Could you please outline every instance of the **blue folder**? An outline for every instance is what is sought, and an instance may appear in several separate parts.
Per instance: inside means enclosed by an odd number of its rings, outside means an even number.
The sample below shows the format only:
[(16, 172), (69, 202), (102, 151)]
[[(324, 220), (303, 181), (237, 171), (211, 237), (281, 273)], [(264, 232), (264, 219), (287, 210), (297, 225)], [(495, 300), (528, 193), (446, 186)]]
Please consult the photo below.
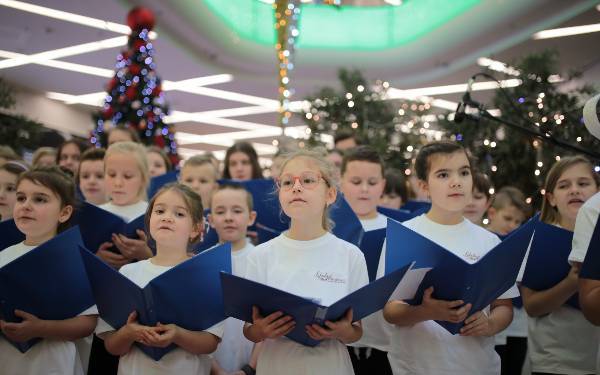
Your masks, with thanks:
[(341, 193), (339, 193), (335, 203), (330, 207), (330, 218), (335, 224), (331, 232), (336, 236), (359, 247), (364, 232), (359, 219)]
[(180, 170), (174, 170), (176, 171), (171, 171), (161, 175), (157, 176), (151, 178), (149, 184), (147, 191), (147, 195), (149, 200), (154, 196), (156, 192), (166, 184), (178, 181)]
[[(32, 314), (43, 320), (61, 320), (73, 318), (94, 304), (93, 298), (85, 269), (77, 250), (82, 241), (78, 228), (74, 227), (65, 231), (20, 257), (0, 268), (0, 318), (9, 322), (18, 322), (22, 320), (14, 315), (14, 310), (18, 309)], [(17, 343), (11, 342), (17, 349), (24, 353), (40, 339), (32, 339), (27, 342)]]
[(11, 219), (0, 222), (0, 251), (1, 251), (8, 247), (19, 243), (25, 241), (25, 236), (17, 227), (13, 219)]
[(365, 232), (359, 247), (363, 253), (366, 261), (370, 282), (375, 280), (382, 250), (386, 234), (386, 228), (379, 229)]
[[(573, 232), (537, 220), (535, 230), (521, 284), (526, 287), (535, 291), (539, 291), (548, 289), (554, 286), (564, 279), (569, 274), (571, 267), (568, 260), (572, 245)], [(570, 306), (579, 309), (578, 294), (575, 294), (565, 302)]]
[[(399, 223), (388, 219), (386, 250), (386, 274), (410, 262), (416, 261), (415, 268), (432, 267), (425, 277), (418, 290), (414, 299), (406, 302), (416, 305), (421, 304), (423, 295), (425, 289), (434, 286), (434, 298), (445, 300), (460, 300), (472, 304), (471, 313), (481, 310), (487, 306), (514, 285), (534, 229), (535, 222), (531, 220), (514, 232), (506, 239), (483, 256), (475, 264), (470, 264), (450, 251)], [(464, 323), (437, 322), (451, 333), (456, 335)]]
[(377, 206), (377, 211), (382, 214), (389, 218), (393, 219), (399, 222), (403, 222), (411, 219), (419, 215), (408, 210), (402, 209), (393, 209), (385, 207)]
[(593, 233), (590, 241), (589, 245), (580, 273), (581, 278), (596, 280), (600, 280), (600, 219), (598, 219)]
[(423, 201), (409, 200), (400, 209), (405, 210), (419, 214), (427, 212), (431, 207), (431, 202)]
[(221, 278), (226, 315), (248, 322), (252, 322), (252, 306), (259, 307), (261, 314), (265, 316), (277, 311), (281, 311), (286, 315), (292, 316), (295, 321), (295, 327), (286, 337), (306, 346), (313, 347), (319, 344), (318, 340), (313, 340), (306, 332), (305, 326), (311, 324), (318, 324), (323, 325), (325, 321), (336, 321), (342, 318), (349, 308), (353, 308), (353, 321), (357, 321), (383, 308), (411, 265), (406, 266), (357, 290), (329, 306), (322, 306), (308, 299), (256, 282), (226, 273), (221, 273)]
[[(144, 221), (146, 215), (142, 215), (128, 223), (119, 216), (87, 202), (81, 202), (80, 207), (76, 210), (72, 224), (79, 226), (85, 247), (95, 253), (103, 242), (112, 242), (112, 233), (120, 233), (130, 238), (138, 238), (136, 231), (139, 229), (144, 230), (145, 226)], [(111, 251), (118, 251), (114, 246)]]
[[(231, 272), (231, 244), (224, 244), (195, 256), (153, 279), (142, 289), (135, 283), (106, 264), (82, 246), (79, 250), (87, 271), (93, 293), (101, 318), (117, 330), (125, 324), (131, 311), (137, 311), (139, 324), (154, 326), (159, 322), (165, 324), (175, 324), (188, 330), (199, 331), (207, 329), (224, 319), (219, 271)], [(136, 343), (145, 354), (157, 361), (177, 346), (173, 345), (166, 348), (151, 347)]]

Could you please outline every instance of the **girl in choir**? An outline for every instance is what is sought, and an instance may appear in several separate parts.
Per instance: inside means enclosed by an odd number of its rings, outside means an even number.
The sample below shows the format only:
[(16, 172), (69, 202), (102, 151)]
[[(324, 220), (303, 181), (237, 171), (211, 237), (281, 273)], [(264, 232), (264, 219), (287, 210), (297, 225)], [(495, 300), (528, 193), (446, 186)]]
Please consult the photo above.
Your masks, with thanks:
[(81, 155), (87, 147), (80, 142), (72, 139), (63, 143), (58, 147), (56, 157), (56, 164), (70, 171), (74, 176), (77, 171), (79, 164)]
[(16, 191), (18, 176), (29, 169), (23, 162), (17, 161), (9, 161), (0, 166), (0, 221), (11, 219), (13, 216), (13, 210), (16, 200)]
[(93, 148), (85, 151), (82, 155), (78, 170), (76, 176), (77, 181), (82, 194), (86, 201), (95, 205), (101, 205), (107, 202), (107, 198), (104, 180), (104, 164), (105, 150), (102, 148)]
[(223, 179), (231, 179), (241, 181), (253, 179), (262, 179), (263, 177), (261, 168), (258, 162), (258, 157), (256, 151), (250, 143), (246, 142), (237, 142), (227, 150), (224, 163)]
[[(210, 374), (211, 358), (209, 354), (216, 350), (223, 332), (223, 324), (219, 323), (204, 331), (190, 331), (173, 324), (159, 324), (153, 327), (138, 324), (136, 312), (131, 312), (126, 325), (115, 331), (104, 322), (100, 321), (97, 331), (104, 339), (106, 348), (110, 353), (120, 356), (119, 365), (119, 374), (151, 375), (156, 374), (193, 374), (206, 375)], [(188, 251), (191, 244), (201, 239), (203, 224), (203, 209), (200, 197), (188, 187), (180, 184), (169, 184), (160, 190), (150, 202), (146, 215), (146, 225), (152, 238), (156, 243), (157, 254), (151, 258), (124, 266), (120, 269), (121, 273), (141, 287), (145, 287), (151, 280), (181, 263), (189, 259)], [(145, 345), (163, 348), (173, 344), (178, 346), (156, 362), (134, 345), (135, 341)]]
[[(110, 201), (100, 207), (121, 217), (127, 221), (131, 221), (144, 214), (148, 205), (146, 201), (146, 191), (149, 179), (148, 164), (145, 148), (139, 144), (131, 142), (117, 142), (109, 147), (105, 154), (104, 164), (106, 193), (109, 197)], [(142, 260), (151, 257), (152, 253), (147, 244), (146, 234), (141, 230), (137, 230), (138, 239), (129, 238), (122, 234), (117, 233), (113, 234), (111, 241), (102, 244), (96, 254), (111, 265), (117, 268), (134, 260)], [(114, 246), (117, 248), (120, 254), (108, 250)]]
[[(533, 374), (594, 374), (597, 350), (596, 337), (593, 325), (587, 322), (581, 311), (564, 304), (577, 292), (580, 264), (573, 264), (567, 277), (549, 289), (536, 291), (521, 285), (521, 290), (524, 306), (529, 316), (528, 323), (528, 348)], [(546, 178), (545, 191), (540, 220), (570, 231), (574, 230), (577, 213), (586, 200), (598, 192), (600, 180), (589, 161), (581, 156), (563, 158), (552, 166)], [(551, 247), (546, 251), (553, 251)]]
[[(333, 166), (328, 163), (320, 153), (304, 150), (292, 154), (282, 165), (281, 173), (277, 180), (279, 201), (283, 211), (291, 220), (290, 229), (274, 239), (257, 246), (247, 259), (246, 278), (301, 296), (319, 301), (321, 305), (328, 305), (369, 283), (365, 259), (361, 251), (355, 246), (330, 234), (329, 208), (336, 200), (337, 190)], [(322, 341), (318, 347), (310, 348), (283, 337), (295, 327), (295, 323), (290, 316), (285, 316), (281, 311), (262, 317), (256, 305), (253, 309), (253, 324), (245, 324), (244, 335), (253, 342), (263, 342), (263, 347), (257, 361), (257, 374), (353, 374), (352, 365), (345, 345), (357, 341), (363, 335), (360, 322), (352, 323), (352, 310), (348, 310), (344, 317), (335, 322), (327, 321), (324, 327), (317, 325), (302, 327), (311, 338)]]
[(149, 166), (149, 173), (150, 177), (155, 177), (167, 173), (173, 169), (171, 161), (163, 150), (155, 146), (151, 146), (147, 148), (147, 155)]
[[(388, 355), (393, 374), (420, 374), (471, 375), (500, 374), (500, 360), (494, 349), (494, 335), (507, 327), (512, 319), (512, 303), (510, 299), (518, 296), (517, 286), (513, 286), (481, 311), (470, 311), (471, 305), (460, 300), (448, 301), (435, 298), (435, 290), (433, 286), (426, 290), (421, 304), (416, 306), (409, 305), (401, 301), (389, 301), (384, 309), (384, 318), (393, 325)], [(408, 228), (444, 247), (467, 262), (475, 262), (501, 242), (498, 237), (463, 217), (463, 212), (471, 197), (473, 186), (470, 162), (464, 148), (455, 142), (441, 141), (431, 143), (422, 147), (415, 161), (415, 168), (420, 188), (430, 196), (432, 205), (428, 212), (403, 223)], [(434, 321), (465, 322), (458, 335), (452, 335), (436, 322)], [(385, 247), (380, 258), (379, 275), (385, 268)]]
[[(16, 310), (15, 315), (23, 319), (20, 323), (10, 323), (0, 320), (0, 328), (4, 336), (13, 341), (22, 342), (35, 338), (42, 338), (42, 341), (33, 346), (26, 353), (21, 353), (0, 335), (0, 372), (7, 375), (40, 374), (83, 374), (84, 370), (73, 341), (90, 335), (95, 328), (97, 311), (95, 305), (77, 316), (60, 321), (52, 320), (43, 320), (25, 311)], [(0, 251), (0, 267), (26, 254), (43, 243), (49, 240), (68, 227), (75, 202), (75, 189), (71, 178), (56, 167), (43, 167), (22, 173), (17, 182), (16, 202), (14, 208), (14, 218), (18, 229), (25, 234), (25, 241)]]

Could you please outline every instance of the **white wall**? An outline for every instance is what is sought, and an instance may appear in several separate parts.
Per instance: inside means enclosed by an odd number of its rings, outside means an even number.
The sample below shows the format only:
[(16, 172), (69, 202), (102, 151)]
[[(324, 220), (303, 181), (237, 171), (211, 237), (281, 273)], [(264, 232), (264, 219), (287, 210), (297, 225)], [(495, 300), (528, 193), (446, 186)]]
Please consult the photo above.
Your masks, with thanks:
[(40, 92), (35, 92), (25, 88), (19, 87), (15, 87), (15, 95), (16, 105), (6, 112), (12, 114), (18, 114), (23, 115), (30, 119), (38, 122), (49, 128), (59, 131), (67, 138), (71, 135), (75, 135), (83, 137), (88, 137), (93, 127), (93, 123), (91, 115), (93, 108), (79, 105), (67, 105), (62, 102), (50, 99)]

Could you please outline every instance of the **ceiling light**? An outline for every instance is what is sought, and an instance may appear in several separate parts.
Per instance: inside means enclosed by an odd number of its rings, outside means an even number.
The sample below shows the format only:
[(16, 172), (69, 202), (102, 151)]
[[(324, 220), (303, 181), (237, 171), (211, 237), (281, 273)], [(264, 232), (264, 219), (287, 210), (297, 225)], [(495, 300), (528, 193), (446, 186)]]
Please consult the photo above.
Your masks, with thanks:
[(542, 39), (562, 37), (589, 33), (598, 32), (600, 31), (600, 24), (588, 24), (590, 25), (585, 25), (569, 27), (545, 30), (538, 32), (533, 35), (533, 39)]
[(500, 72), (510, 75), (515, 76), (519, 76), (520, 72), (519, 70), (502, 62), (484, 57), (482, 57), (477, 60), (478, 65), (489, 68), (489, 69)]
[[(38, 61), (33, 63), (36, 64), (55, 68), (82, 73), (103, 77), (108, 78), (112, 77), (115, 73), (113, 70), (101, 68), (80, 64), (67, 62), (56, 60), (44, 60)], [(0, 50), (0, 57), (10, 59), (27, 56), (27, 55), (12, 52), (8, 51)]]
[[(405, 98), (415, 98), (420, 96), (424, 96), (446, 94), (466, 92), (467, 84), (456, 84), (452, 85), (449, 85), (409, 89), (405, 90), (393, 89), (392, 88), (388, 89), (388, 95), (392, 89), (391, 99), (392, 97), (400, 95)], [(500, 85), (496, 81), (476, 82), (472, 84), (472, 91), (477, 91), (495, 89), (500, 86), (505, 87), (514, 87), (519, 86), (522, 82), (518, 79), (511, 79), (500, 81)]]
[[(27, 12), (74, 23), (127, 35), (130, 34), (131, 30), (128, 26), (116, 23), (63, 11), (14, 0), (0, 0), (0, 5)], [(150, 39), (155, 39), (157, 35), (152, 30), (149, 34)]]
[(44, 61), (91, 52), (123, 46), (127, 44), (128, 39), (125, 35), (113, 38), (67, 47), (43, 52), (30, 55), (24, 55), (20, 57), (0, 61), (0, 69), (8, 68), (33, 63), (37, 63)]

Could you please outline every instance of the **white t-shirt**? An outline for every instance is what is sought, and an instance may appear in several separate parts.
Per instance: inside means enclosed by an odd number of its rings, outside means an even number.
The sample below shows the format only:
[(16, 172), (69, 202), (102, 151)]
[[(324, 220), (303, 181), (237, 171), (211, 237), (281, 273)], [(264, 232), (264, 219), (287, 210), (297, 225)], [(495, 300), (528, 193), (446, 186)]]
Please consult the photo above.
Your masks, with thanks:
[[(574, 263), (574, 262), (583, 263), (596, 225), (600, 214), (600, 191), (586, 201), (583, 206), (579, 209), (577, 216), (576, 221), (572, 245), (572, 250), (569, 256), (569, 262)], [(600, 329), (597, 329), (598, 341), (598, 352), (596, 368), (596, 372), (600, 374)]]
[[(387, 351), (390, 341), (390, 334), (392, 325), (384, 320), (382, 310), (380, 310), (362, 319), (363, 335), (360, 340), (349, 345), (356, 347), (369, 347), (384, 351)], [(365, 232), (371, 231), (387, 227), (387, 216), (378, 213), (376, 218), (370, 219), (361, 219), (360, 221)], [(378, 278), (382, 277), (383, 273), (377, 277)]]
[[(368, 272), (363, 254), (357, 247), (328, 233), (309, 241), (301, 241), (290, 239), (286, 233), (258, 246), (248, 257), (248, 266), (246, 278), (301, 296), (319, 301), (321, 305), (327, 306), (332, 304), (354, 291), (368, 284)], [(353, 374), (353, 368), (345, 345), (336, 340), (325, 340), (315, 347), (310, 348), (283, 337), (274, 340), (268, 339), (263, 342), (262, 350), (258, 359), (257, 372), (262, 375), (326, 374), (330, 375)]]
[(130, 222), (137, 218), (145, 213), (148, 206), (148, 202), (144, 201), (137, 201), (139, 202), (129, 205), (125, 206), (121, 206), (115, 205), (111, 202), (106, 203), (99, 206), (101, 208), (112, 213), (121, 217), (124, 221)]
[[(77, 349), (74, 342), (50, 339), (44, 339), (36, 344), (26, 352), (22, 353), (13, 346), (2, 336), (0, 336), (0, 372), (4, 375), (36, 375), (40, 374), (57, 375), (80, 375), (84, 374), (84, 368)], [(9, 247), (0, 252), (0, 268), (12, 261), (26, 254), (38, 246), (25, 245), (23, 242)], [(96, 306), (93, 306), (78, 315), (97, 315), (98, 313)]]
[[(174, 374), (209, 374), (212, 359), (210, 355), (198, 355), (190, 353), (178, 347), (169, 352), (158, 361), (155, 361), (142, 352), (138, 347), (132, 346), (130, 351), (125, 355), (120, 357), (118, 373), (132, 375), (151, 375)], [(149, 259), (129, 264), (122, 267), (119, 272), (128, 278), (140, 287), (145, 287), (151, 280), (172, 268), (155, 265)], [(99, 334), (115, 330), (103, 320), (99, 319), (98, 326), (95, 331)], [(223, 336), (223, 323), (221, 322), (206, 330), (206, 331), (218, 337)]]
[[(223, 369), (229, 372), (236, 371), (249, 362), (254, 345), (255, 344), (244, 337), (243, 330), (244, 322), (235, 318), (227, 318), (224, 323), (224, 334), (218, 348), (213, 355)], [(246, 240), (246, 245), (241, 249), (237, 251), (232, 251), (232, 271), (234, 275), (244, 277), (247, 271), (247, 258), (249, 254), (253, 252), (255, 248), (250, 241)]]
[[(424, 321), (411, 326), (393, 326), (388, 356), (394, 374), (462, 375), (471, 374), (475, 375), (500, 374), (500, 360), (494, 349), (494, 337), (465, 337), (451, 334), (434, 321)], [(428, 238), (469, 262), (474, 263), (500, 242), (499, 237), (466, 219), (456, 225), (444, 225), (433, 222), (423, 214), (403, 223), (408, 228)], [(503, 299), (515, 298), (520, 294), (515, 285), (498, 298)], [(381, 254), (380, 273), (385, 269), (385, 254)], [(489, 306), (484, 309), (489, 313)]]
[(387, 217), (384, 215), (378, 212), (376, 217), (371, 219), (360, 219), (360, 222), (362, 226), (364, 231), (366, 232), (383, 228), (387, 228)]

